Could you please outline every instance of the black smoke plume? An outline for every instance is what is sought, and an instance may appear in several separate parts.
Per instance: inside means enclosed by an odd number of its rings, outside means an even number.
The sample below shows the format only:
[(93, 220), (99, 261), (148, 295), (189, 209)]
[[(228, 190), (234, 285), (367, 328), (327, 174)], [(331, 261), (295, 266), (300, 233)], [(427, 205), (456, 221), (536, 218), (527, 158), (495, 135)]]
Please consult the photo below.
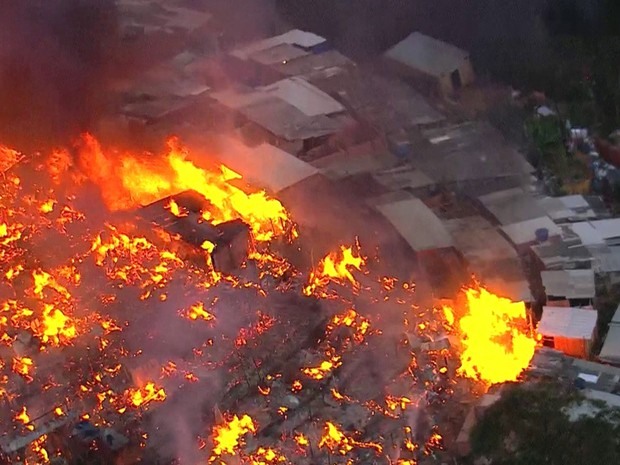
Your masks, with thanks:
[(28, 148), (63, 142), (80, 131), (87, 130), (102, 110), (105, 102), (102, 96), (109, 75), (117, 37), (117, 16), (115, 0), (3, 0), (0, 5), (0, 136), (5, 144)]

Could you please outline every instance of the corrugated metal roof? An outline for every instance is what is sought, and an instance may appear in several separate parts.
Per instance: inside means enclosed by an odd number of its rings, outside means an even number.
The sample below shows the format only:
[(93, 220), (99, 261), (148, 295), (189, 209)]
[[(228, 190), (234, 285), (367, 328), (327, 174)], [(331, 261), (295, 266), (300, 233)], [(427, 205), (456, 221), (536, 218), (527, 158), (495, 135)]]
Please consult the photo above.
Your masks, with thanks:
[(548, 270), (567, 269), (573, 269), (585, 266), (592, 262), (593, 258), (588, 249), (580, 244), (570, 244), (563, 240), (561, 241), (551, 241), (538, 245), (531, 246), (531, 250), (533, 251)]
[(328, 115), (345, 111), (345, 107), (333, 98), (305, 80), (297, 77), (293, 77), (279, 81), (268, 86), (262, 87), (256, 90), (269, 96), (279, 98), (295, 107), (308, 116)]
[(264, 50), (283, 44), (297, 45), (297, 46), (305, 48), (310, 48), (320, 44), (326, 41), (326, 39), (313, 33), (304, 31), (297, 29), (293, 29), (283, 34), (254, 42), (231, 52), (232, 55), (238, 58), (246, 60), (253, 54), (259, 51)]
[(571, 298), (592, 298), (596, 295), (595, 288), (594, 270), (589, 269), (585, 270), (567, 270), (541, 271), (542, 282), (547, 296)]
[(605, 240), (599, 231), (589, 222), (579, 222), (569, 225), (568, 224), (568, 228), (574, 232), (581, 240), (582, 244), (587, 246), (592, 245), (597, 245), (604, 244)]
[(418, 32), (414, 32), (406, 38), (385, 52), (385, 56), (411, 68), (433, 76), (439, 77), (458, 69), (465, 61), (469, 59), (469, 53), (453, 45), (436, 39)]
[(441, 221), (420, 199), (415, 198), (411, 198), (386, 204), (378, 205), (377, 208), (392, 224), (395, 228), (416, 252), (435, 249), (451, 247), (453, 244), (452, 238)]
[(592, 227), (604, 238), (606, 242), (610, 245), (620, 242), (620, 218), (615, 218), (611, 219), (606, 219), (594, 221), (591, 222)]
[(620, 325), (610, 325), (606, 338), (600, 353), (599, 358), (604, 361), (611, 363), (616, 363), (620, 362)]
[(422, 130), (422, 135), (429, 143), (417, 145), (412, 155), (412, 163), (433, 178), (447, 183), (452, 182), (462, 182), (494, 178), (519, 177), (529, 176), (534, 170), (517, 149), (506, 141), (502, 134), (486, 122), (473, 121), (439, 128)]
[(597, 312), (593, 310), (569, 307), (556, 307), (544, 306), (543, 313), (537, 331), (544, 336), (572, 338), (573, 339), (591, 339), (597, 322)]
[(284, 44), (280, 44), (273, 47), (252, 53), (249, 58), (254, 61), (266, 65), (271, 65), (278, 64), (309, 55), (310, 53), (298, 47), (286, 43)]
[(545, 210), (541, 208), (532, 195), (521, 188), (514, 188), (495, 192), (481, 196), (478, 199), (484, 206), (502, 225), (506, 225), (540, 217), (545, 215)]
[(588, 249), (593, 258), (592, 266), (595, 271), (599, 273), (609, 273), (620, 272), (620, 247), (611, 247), (604, 245), (599, 245), (595, 246), (589, 246)]
[(264, 188), (276, 193), (318, 173), (317, 169), (287, 152), (269, 144), (261, 144), (256, 147), (249, 147), (233, 138), (223, 137), (221, 146), (215, 155), (220, 161), (243, 176), (243, 178), (251, 184)]
[(455, 246), (460, 250), (465, 258), (475, 266), (475, 262), (489, 262), (499, 260), (506, 258), (517, 258), (517, 254), (512, 245), (486, 220), (478, 215), (468, 217), (445, 220), (444, 223), (454, 239)]
[(270, 98), (241, 108), (237, 110), (250, 120), (261, 126), (277, 136), (290, 141), (300, 140), (332, 134), (339, 130), (343, 125), (337, 121), (326, 116), (322, 115), (311, 117), (307, 115), (292, 105), (278, 98)]
[(561, 230), (550, 218), (546, 216), (503, 226), (501, 228), (514, 244), (518, 245), (530, 243), (536, 240), (535, 231), (539, 229), (547, 229), (549, 233), (549, 237), (558, 236), (561, 234)]

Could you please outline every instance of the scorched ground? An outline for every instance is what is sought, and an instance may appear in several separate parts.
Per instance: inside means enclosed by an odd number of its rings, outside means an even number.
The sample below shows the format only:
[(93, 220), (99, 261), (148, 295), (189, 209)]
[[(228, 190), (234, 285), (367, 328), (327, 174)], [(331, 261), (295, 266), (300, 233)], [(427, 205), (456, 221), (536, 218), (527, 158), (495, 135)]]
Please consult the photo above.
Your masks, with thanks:
[(0, 289), (2, 458), (5, 462), (50, 463), (225, 463), (229, 464), (324, 463), (426, 463), (445, 451), (461, 424), (459, 400), (468, 399), (495, 383), (517, 380), (534, 353), (536, 342), (528, 331), (524, 304), (505, 301), (476, 286), (465, 291), (455, 305), (420, 306), (413, 284), (379, 273), (376, 264), (365, 256), (364, 246), (351, 239), (307, 269), (296, 270), (291, 264), (305, 237), (280, 201), (245, 185), (239, 175), (224, 166), (197, 167), (179, 141), (171, 138), (162, 154), (130, 153), (105, 148), (87, 134), (73, 147), (40, 154), (24, 154), (1, 146), (3, 172), (0, 211), (0, 252), (2, 283)]

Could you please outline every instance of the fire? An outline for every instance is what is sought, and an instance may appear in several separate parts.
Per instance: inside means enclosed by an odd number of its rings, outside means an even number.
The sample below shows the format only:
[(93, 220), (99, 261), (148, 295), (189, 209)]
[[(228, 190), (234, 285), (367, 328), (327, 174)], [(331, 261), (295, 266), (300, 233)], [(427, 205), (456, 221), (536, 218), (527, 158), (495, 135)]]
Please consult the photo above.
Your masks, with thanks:
[(332, 370), (338, 367), (342, 364), (340, 356), (332, 356), (330, 360), (326, 360), (322, 361), (318, 367), (303, 368), (302, 372), (308, 376), (316, 380), (321, 380), (325, 378)]
[(368, 448), (374, 449), (377, 453), (381, 453), (383, 449), (380, 444), (369, 442), (361, 442), (347, 436), (333, 423), (328, 421), (326, 423), (324, 432), (319, 443), (319, 449), (324, 447), (333, 452), (337, 452), (342, 455), (345, 455), (355, 447)]
[(272, 448), (259, 447), (249, 458), (249, 463), (252, 465), (265, 465), (279, 463), (283, 463), (287, 462), (286, 457), (276, 450)]
[(62, 343), (66, 343), (73, 339), (77, 336), (77, 329), (71, 318), (67, 316), (60, 310), (49, 304), (44, 304), (44, 308), (42, 317), (36, 326), (38, 330), (38, 335), (40, 336), (43, 343), (50, 343), (57, 346)]
[(33, 379), (31, 375), (34, 367), (33, 360), (28, 357), (22, 357), (20, 358), (13, 358), (12, 364), (12, 368), (14, 372), (20, 375), (30, 383)]
[(31, 421), (30, 417), (27, 412), (27, 410), (25, 406), (23, 406), (21, 410), (15, 417), (15, 419), (21, 422), (26, 425), (29, 425)]
[(67, 289), (63, 286), (59, 284), (53, 276), (46, 272), (41, 270), (35, 270), (32, 274), (34, 280), (34, 284), (33, 291), (34, 295), (40, 298), (43, 298), (43, 292), (47, 287), (55, 291), (66, 299), (70, 299), (71, 295)]
[(242, 444), (243, 438), (247, 433), (256, 433), (257, 429), (255, 423), (249, 415), (245, 414), (240, 417), (236, 415), (229, 421), (225, 424), (214, 428), (213, 435), (214, 444), (212, 460), (217, 456), (226, 453), (232, 455), (236, 455), (237, 448)]
[[(534, 354), (537, 343), (536, 339), (528, 329), (525, 304), (521, 302), (513, 302), (508, 299), (497, 296), (482, 288), (469, 288), (464, 291), (467, 303), (467, 313), (459, 319), (457, 329), (462, 335), (463, 350), (460, 358), (462, 363), (457, 372), (466, 377), (481, 381), (488, 385), (517, 380), (522, 371), (527, 368)], [(446, 314), (452, 315), (452, 311)]]
[(167, 205), (166, 207), (174, 216), (179, 217), (183, 217), (188, 216), (188, 212), (186, 210), (179, 206), (177, 202), (173, 199), (171, 199)]
[(211, 321), (215, 319), (214, 315), (205, 310), (203, 302), (200, 302), (191, 306), (187, 314), (187, 317), (192, 320), (202, 319), (206, 321)]
[(321, 291), (332, 281), (341, 284), (351, 283), (354, 289), (359, 289), (359, 283), (353, 275), (351, 269), (360, 271), (365, 262), (364, 258), (354, 251), (352, 247), (341, 246), (337, 252), (333, 252), (329, 254), (319, 262), (318, 266), (311, 272), (308, 283), (303, 291), (304, 295), (309, 296)]
[(163, 402), (166, 398), (166, 394), (163, 388), (157, 388), (154, 382), (147, 382), (144, 387), (127, 391), (126, 395), (130, 402), (135, 407), (139, 407), (152, 401)]
[(216, 224), (235, 219), (242, 219), (251, 227), (255, 241), (268, 241), (285, 234), (291, 227), (291, 220), (289, 214), (278, 200), (271, 198), (263, 191), (248, 194), (231, 183), (231, 170), (221, 165), (219, 172), (201, 169), (188, 159), (189, 153), (175, 137), (168, 140), (166, 153), (160, 157), (135, 155), (104, 150), (96, 139), (89, 135), (84, 135), (80, 156), (80, 166), (87, 178), (99, 186), (107, 206), (113, 210), (124, 210), (147, 204), (177, 193), (191, 189), (203, 195), (211, 206), (203, 215), (208, 220)]
[(306, 447), (309, 445), (309, 441), (307, 437), (303, 434), (301, 433), (297, 433), (294, 438), (294, 439), (298, 446), (302, 447)]

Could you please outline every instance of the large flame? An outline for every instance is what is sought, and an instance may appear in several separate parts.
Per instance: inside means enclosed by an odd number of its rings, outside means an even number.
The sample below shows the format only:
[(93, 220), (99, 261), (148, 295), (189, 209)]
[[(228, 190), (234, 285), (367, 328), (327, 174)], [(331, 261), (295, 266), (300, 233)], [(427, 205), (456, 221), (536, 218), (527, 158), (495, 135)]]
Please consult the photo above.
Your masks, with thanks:
[[(461, 365), (458, 371), (463, 376), (482, 381), (487, 385), (517, 380), (519, 376), (528, 366), (534, 354), (537, 342), (528, 325), (525, 303), (517, 302), (495, 295), (483, 288), (469, 288), (464, 291), (466, 299), (467, 310), (458, 322), (457, 331), (461, 332), (463, 349), (461, 356)], [(448, 320), (452, 319), (451, 309), (445, 308), (444, 312), (449, 315)]]
[(348, 283), (351, 284), (354, 290), (359, 290), (359, 283), (352, 273), (352, 269), (360, 271), (365, 262), (364, 258), (352, 247), (347, 247), (343, 245), (335, 252), (331, 252), (320, 261), (318, 265), (311, 273), (307, 284), (303, 291), (305, 295), (309, 296), (315, 294), (321, 296), (325, 295), (324, 288), (332, 281), (343, 285)]
[(203, 214), (206, 219), (216, 224), (235, 219), (241, 219), (250, 225), (255, 239), (259, 241), (267, 241), (284, 234), (291, 225), (290, 215), (277, 199), (271, 198), (263, 191), (247, 193), (229, 182), (242, 177), (222, 164), (219, 171), (210, 171), (200, 168), (187, 159), (189, 154), (176, 138), (168, 139), (167, 152), (162, 157), (105, 151), (97, 140), (89, 135), (84, 135), (80, 150), (80, 168), (86, 177), (98, 185), (108, 207), (113, 210), (122, 210), (148, 204), (168, 196), (190, 189), (199, 192), (211, 204), (211, 208)]

